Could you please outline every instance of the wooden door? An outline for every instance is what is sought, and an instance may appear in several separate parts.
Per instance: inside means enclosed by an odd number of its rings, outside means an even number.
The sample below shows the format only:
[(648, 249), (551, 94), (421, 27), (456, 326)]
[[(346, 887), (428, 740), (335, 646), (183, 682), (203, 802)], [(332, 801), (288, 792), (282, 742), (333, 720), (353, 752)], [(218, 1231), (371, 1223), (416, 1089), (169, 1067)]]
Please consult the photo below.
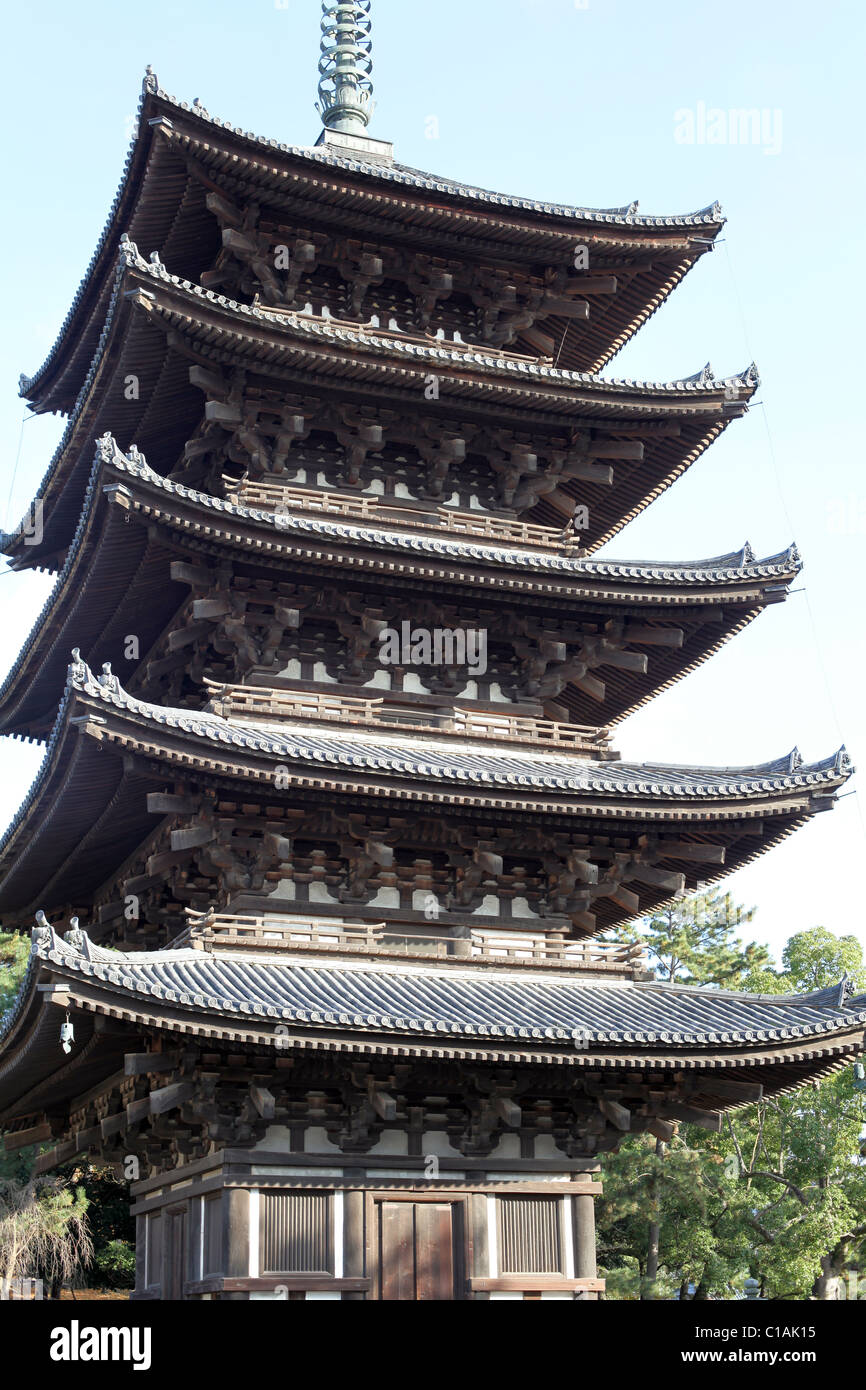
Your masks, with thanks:
[(384, 1300), (422, 1301), (455, 1299), (457, 1282), (455, 1225), (457, 1213), (455, 1204), (450, 1202), (382, 1201), (379, 1205), (379, 1278), (380, 1298)]

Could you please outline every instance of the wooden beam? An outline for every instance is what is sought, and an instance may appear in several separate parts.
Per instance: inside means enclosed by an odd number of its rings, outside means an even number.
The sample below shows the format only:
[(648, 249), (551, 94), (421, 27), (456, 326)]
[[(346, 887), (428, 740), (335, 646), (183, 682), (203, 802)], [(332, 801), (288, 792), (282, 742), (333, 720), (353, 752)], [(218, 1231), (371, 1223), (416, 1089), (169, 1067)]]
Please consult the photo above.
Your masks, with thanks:
[(264, 1086), (250, 1085), (250, 1097), (258, 1113), (263, 1119), (272, 1120), (275, 1114), (275, 1098), (271, 1091)]
[(39, 1155), (36, 1159), (34, 1167), (34, 1175), (39, 1175), (66, 1162), (75, 1156), (78, 1150), (75, 1140), (70, 1140), (58, 1145), (53, 1149)]
[(216, 828), (207, 825), (188, 827), (171, 831), (170, 837), (171, 851), (177, 851), (186, 850), (203, 846), (212, 842), (216, 837)]
[(598, 1097), (598, 1105), (601, 1112), (618, 1130), (625, 1132), (631, 1130), (631, 1113), (629, 1109), (613, 1099)]
[(719, 1114), (698, 1109), (680, 1102), (671, 1101), (664, 1104), (662, 1108), (664, 1116), (694, 1124), (711, 1132), (720, 1132), (722, 1120)]
[(93, 1146), (101, 1144), (102, 1136), (100, 1125), (98, 1124), (87, 1129), (78, 1132), (75, 1137), (76, 1152), (84, 1152)]
[(164, 1073), (174, 1071), (180, 1062), (181, 1054), (179, 1050), (157, 1053), (150, 1052), (140, 1053), (127, 1053), (124, 1058), (124, 1075), (133, 1076)]
[(199, 802), (194, 798), (157, 792), (147, 793), (146, 802), (148, 812), (159, 814), (194, 814), (199, 808)]
[(520, 1127), (522, 1117), (521, 1107), (509, 1097), (499, 1096), (495, 1098), (495, 1109), (506, 1125), (512, 1128)]
[(102, 1139), (106, 1140), (118, 1133), (123, 1132), (129, 1127), (125, 1110), (113, 1115), (107, 1117), (100, 1121), (100, 1128)]
[(126, 1114), (128, 1126), (132, 1127), (140, 1123), (150, 1115), (150, 1095), (141, 1099), (130, 1102), (126, 1107)]
[(676, 1124), (673, 1122), (669, 1122), (653, 1116), (647, 1123), (646, 1130), (657, 1138), (668, 1143), (672, 1141), (676, 1133)]
[(150, 875), (161, 875), (163, 871), (185, 861), (189, 854), (190, 850), (168, 850), (152, 856), (146, 861), (146, 867)]
[(655, 627), (644, 624), (626, 624), (623, 633), (623, 642), (634, 642), (644, 645), (663, 646), (677, 648), (682, 647), (684, 639), (684, 632), (682, 628), (664, 627)]
[(756, 1103), (763, 1098), (764, 1091), (763, 1084), (725, 1078), (710, 1073), (694, 1079), (694, 1089), (738, 1101), (744, 1104)]
[(207, 588), (213, 583), (213, 573), (203, 566), (197, 566), (181, 561), (171, 561), (170, 566), (170, 578), (176, 582), (184, 583), (192, 587)]
[(150, 1115), (160, 1115), (178, 1107), (193, 1097), (195, 1088), (191, 1082), (177, 1082), (151, 1092), (149, 1099)]
[(370, 1094), (370, 1102), (378, 1115), (385, 1121), (393, 1121), (396, 1117), (397, 1108), (396, 1099), (387, 1092), (373, 1088)]
[(40, 1124), (28, 1129), (5, 1135), (4, 1140), (5, 1149), (9, 1152), (14, 1151), (34, 1144), (44, 1142), (52, 1137), (51, 1125), (46, 1121)]
[(645, 447), (642, 441), (636, 440), (623, 441), (619, 440), (612, 440), (608, 442), (594, 441), (590, 446), (590, 451), (593, 457), (623, 460), (642, 461), (644, 457)]
[(201, 620), (169, 633), (168, 646), (170, 652), (175, 653), (183, 648), (208, 636), (212, 630), (211, 625), (207, 620)]

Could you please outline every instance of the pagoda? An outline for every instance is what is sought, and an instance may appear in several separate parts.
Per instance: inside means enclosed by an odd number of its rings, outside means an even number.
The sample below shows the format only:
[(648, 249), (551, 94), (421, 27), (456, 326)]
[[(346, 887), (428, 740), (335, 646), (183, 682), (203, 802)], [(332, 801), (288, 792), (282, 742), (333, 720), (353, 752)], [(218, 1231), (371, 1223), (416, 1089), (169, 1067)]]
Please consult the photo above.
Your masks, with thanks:
[(718, 205), (687, 216), (644, 217), (635, 205), (594, 211), (487, 192), (407, 167), (367, 129), (371, 108), (369, 0), (323, 5), (319, 141), (308, 147), (261, 139), (167, 95), (148, 68), (127, 167), (101, 240), (49, 358), (20, 389), (34, 411), (64, 413), (69, 423), (26, 519), (1, 542), (11, 567), (55, 570), (56, 585), (0, 692), (0, 730), (47, 744), (42, 769), (0, 846), (0, 907), (4, 928), (33, 928), (31, 966), (0, 1038), (0, 1119), (8, 1149), (40, 1143), (39, 1171), (79, 1158), (111, 1163), (132, 1183), (139, 1299), (598, 1299), (593, 1212), (600, 1156), (636, 1131), (670, 1140), (679, 1121), (719, 1129), (724, 1111), (843, 1067), (862, 1049), (866, 1004), (845, 982), (808, 995), (767, 997), (657, 983), (637, 948), (597, 937), (747, 863), (832, 803), (851, 770), (844, 752), (808, 765), (795, 752), (756, 766), (717, 768), (623, 763), (610, 731), (785, 596), (801, 565), (795, 548), (761, 559), (747, 546), (708, 560), (634, 563), (593, 557), (749, 408), (757, 372), (650, 383), (599, 375), (720, 234)]

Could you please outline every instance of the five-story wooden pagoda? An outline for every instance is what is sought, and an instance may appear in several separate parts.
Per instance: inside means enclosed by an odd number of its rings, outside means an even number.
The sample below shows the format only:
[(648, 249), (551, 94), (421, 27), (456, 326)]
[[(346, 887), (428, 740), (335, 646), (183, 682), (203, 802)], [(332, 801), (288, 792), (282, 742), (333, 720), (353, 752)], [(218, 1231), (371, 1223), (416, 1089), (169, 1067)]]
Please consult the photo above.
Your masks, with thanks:
[(623, 764), (611, 747), (611, 726), (697, 665), (788, 590), (800, 567), (795, 549), (760, 560), (747, 547), (711, 560), (637, 563), (593, 559), (593, 552), (671, 484), (749, 403), (757, 373), (649, 384), (598, 375), (719, 234), (718, 206), (684, 217), (643, 217), (634, 206), (596, 212), (493, 194), (407, 168), (369, 134), (369, 0), (324, 6), (320, 138), (313, 148), (263, 141), (165, 95), (149, 70), (128, 165), (100, 244), (51, 355), (21, 390), (35, 410), (67, 413), (68, 426), (38, 494), (41, 535), (26, 523), (2, 541), (12, 566), (56, 569), (56, 586), (0, 693), (0, 729), (48, 743), (44, 766), (0, 847), (0, 909), (5, 927), (36, 924), (30, 970), (0, 1045), (0, 1117), (10, 1146), (46, 1142), (40, 1168), (92, 1154), (136, 1173), (138, 1297), (339, 1299), (598, 1298), (592, 1215), (599, 1156), (631, 1131), (669, 1138), (680, 1119), (718, 1128), (722, 1111), (840, 1067), (862, 1048), (866, 1006), (845, 984), (807, 996), (767, 998), (657, 984), (634, 949), (595, 942), (595, 935), (744, 864), (831, 803), (850, 770), (844, 753), (808, 766), (795, 753), (759, 766), (721, 769)]

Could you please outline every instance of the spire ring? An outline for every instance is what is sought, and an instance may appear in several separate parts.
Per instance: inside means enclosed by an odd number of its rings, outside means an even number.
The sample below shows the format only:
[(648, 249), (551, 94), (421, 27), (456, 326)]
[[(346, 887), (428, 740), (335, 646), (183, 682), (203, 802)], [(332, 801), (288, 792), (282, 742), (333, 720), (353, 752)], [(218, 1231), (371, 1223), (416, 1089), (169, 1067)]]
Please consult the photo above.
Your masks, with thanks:
[(320, 76), (317, 109), (325, 126), (330, 129), (357, 133), (366, 129), (373, 109), (371, 73), (372, 69), (370, 0), (342, 0), (334, 4), (323, 0), (321, 52), (318, 68)]

